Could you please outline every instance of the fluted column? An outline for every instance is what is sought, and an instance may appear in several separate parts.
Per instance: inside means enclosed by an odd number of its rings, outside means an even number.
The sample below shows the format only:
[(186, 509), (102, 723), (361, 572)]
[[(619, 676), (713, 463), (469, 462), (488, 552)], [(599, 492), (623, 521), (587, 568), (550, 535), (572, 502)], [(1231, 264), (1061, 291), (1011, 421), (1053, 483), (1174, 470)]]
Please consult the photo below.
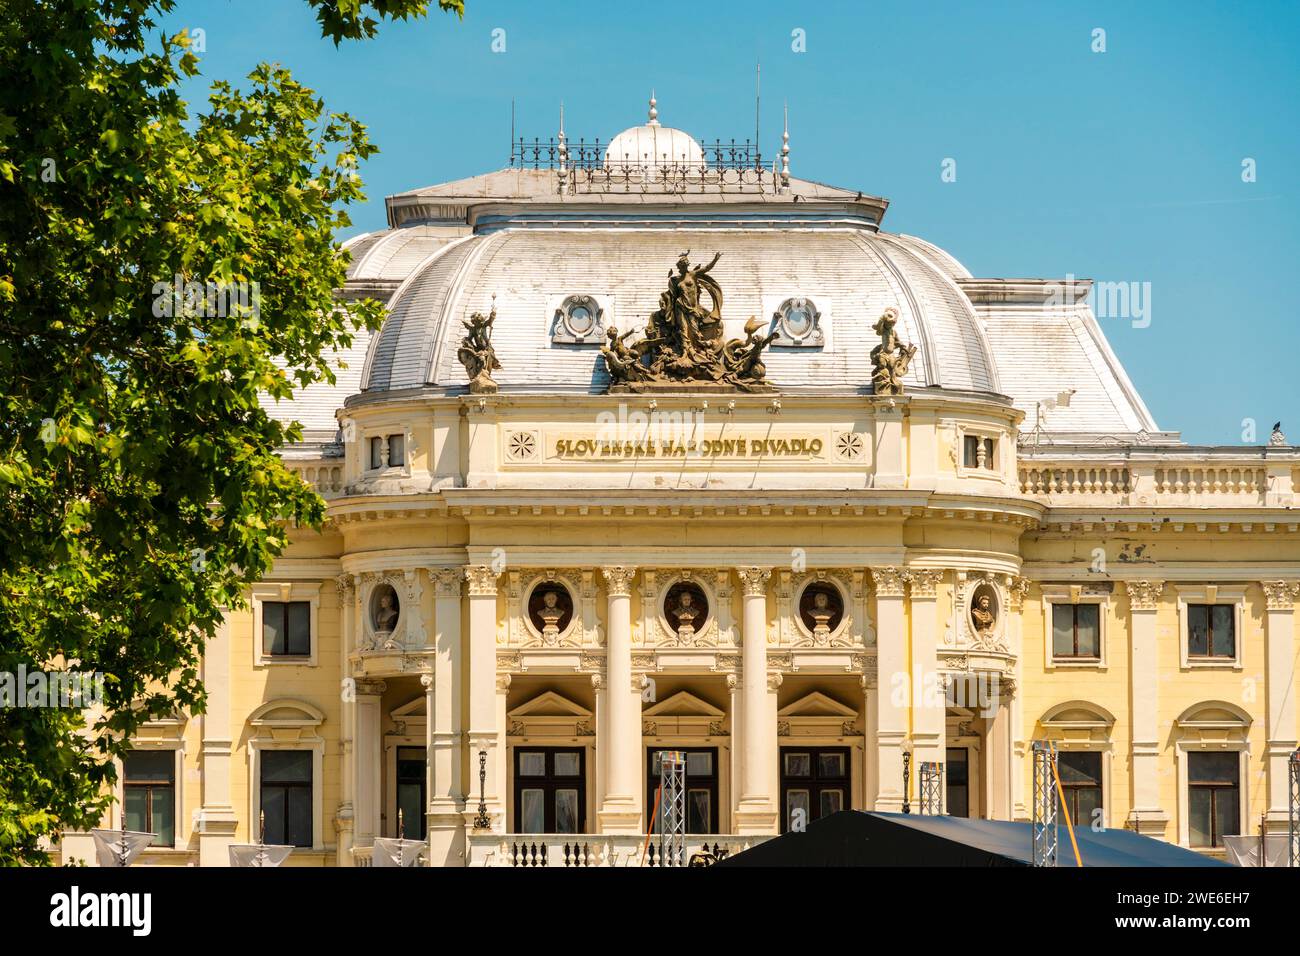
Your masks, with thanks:
[(1130, 610), (1130, 701), (1132, 732), (1131, 756), (1132, 780), (1130, 823), (1135, 823), (1139, 833), (1160, 838), (1164, 837), (1169, 815), (1160, 807), (1159, 786), (1160, 737), (1158, 723), (1158, 667), (1157, 614), (1164, 581), (1126, 581)]
[(635, 567), (613, 566), (602, 568), (607, 590), (607, 638), (606, 661), (608, 687), (606, 692), (608, 739), (597, 743), (606, 751), (607, 791), (598, 817), (602, 833), (642, 833), (642, 803), (640, 780), (641, 727), (640, 686), (633, 684), (631, 634), (631, 588), (636, 572)]
[[(1011, 808), (1011, 820), (1022, 820), (1030, 818), (1031, 812), (1026, 802), (1026, 782), (1029, 772), (1026, 756), (1027, 750), (1023, 713), (1022, 694), (1015, 693), (1010, 696), (1011, 746), (1010, 792)], [(1016, 675), (1020, 674), (1023, 667), (1023, 600), (1029, 589), (1029, 580), (1013, 576), (1008, 582), (1008, 609), (1007, 632), (1010, 650), (1015, 658)]]
[[(937, 590), (945, 572), (937, 569), (919, 569), (908, 572), (911, 607), (912, 659), (911, 688), (920, 690), (920, 698), (914, 702), (913, 732), (915, 770), (919, 784), (919, 763), (924, 762), (943, 763), (945, 754), (945, 726), (946, 704), (943, 685), (938, 678), (937, 660), (938, 640), (938, 613)], [(919, 785), (915, 791), (919, 796)]]
[(465, 788), (462, 771), (463, 702), (461, 613), (463, 582), (463, 571), (459, 568), (431, 568), (428, 572), (433, 584), (435, 597), (434, 624), (435, 663), (427, 703), (429, 787), (428, 826), (431, 866), (462, 866), (466, 863), (464, 839)]
[(1266, 660), (1265, 693), (1267, 706), (1266, 739), (1268, 801), (1265, 826), (1271, 831), (1286, 831), (1288, 827), (1289, 785), (1288, 761), (1297, 744), (1296, 708), (1295, 633), (1294, 607), (1300, 592), (1300, 582), (1275, 580), (1262, 582), (1266, 600), (1265, 626), (1266, 630)]
[(480, 752), (487, 753), (486, 778), (482, 789), (492, 831), (504, 833), (506, 826), (502, 794), (504, 754), (499, 752), (497, 716), (496, 647), (497, 613), (497, 571), (485, 564), (464, 568), (467, 585), (469, 618), (469, 726), (468, 730), (469, 762), (475, 777), (472, 796), (467, 802), (463, 817), (471, 828), (477, 813), (479, 790), (477, 779)]
[(776, 832), (778, 817), (772, 783), (778, 748), (775, 698), (780, 676), (767, 674), (767, 622), (766, 589), (772, 572), (769, 568), (748, 567), (737, 569), (742, 592), (741, 754), (741, 795), (735, 821), (737, 834), (767, 834)]
[(355, 725), (353, 751), (354, 847), (370, 847), (380, 832), (382, 753), (381, 700), (388, 686), (382, 680), (357, 680), (355, 690)]
[(903, 603), (906, 573), (899, 567), (871, 568), (876, 599), (877, 637), (877, 670), (880, 686), (876, 695), (877, 713), (875, 746), (878, 777), (875, 810), (901, 812), (903, 803), (903, 743), (908, 733), (908, 711), (910, 704), (910, 676), (907, 664), (907, 635), (905, 627)]

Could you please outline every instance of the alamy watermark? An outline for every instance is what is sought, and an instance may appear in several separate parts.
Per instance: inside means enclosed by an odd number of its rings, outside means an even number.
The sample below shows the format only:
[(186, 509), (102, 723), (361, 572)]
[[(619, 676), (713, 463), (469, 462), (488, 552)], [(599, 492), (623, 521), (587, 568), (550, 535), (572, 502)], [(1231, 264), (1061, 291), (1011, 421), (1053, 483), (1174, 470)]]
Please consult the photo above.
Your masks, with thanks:
[(19, 664), (16, 672), (0, 672), (0, 708), (64, 708), (83, 709), (103, 704), (104, 698), (104, 674), (96, 672), (54, 671), (27, 671), (25, 665)]
[[(1152, 319), (1152, 284), (1148, 281), (1092, 281), (1086, 297), (1089, 308), (1097, 318), (1109, 318), (1130, 319), (1133, 328), (1145, 328), (1150, 326)], [(1049, 284), (1044, 304), (1048, 307), (1067, 307), (1079, 300), (1078, 291), (1087, 283), (1078, 281), (1074, 274), (1067, 274), (1063, 281)]]
[(260, 284), (256, 281), (223, 282), (187, 280), (177, 273), (169, 280), (157, 281), (152, 288), (154, 299), (152, 308), (155, 318), (186, 316), (210, 318), (236, 316), (255, 322), (260, 316)]

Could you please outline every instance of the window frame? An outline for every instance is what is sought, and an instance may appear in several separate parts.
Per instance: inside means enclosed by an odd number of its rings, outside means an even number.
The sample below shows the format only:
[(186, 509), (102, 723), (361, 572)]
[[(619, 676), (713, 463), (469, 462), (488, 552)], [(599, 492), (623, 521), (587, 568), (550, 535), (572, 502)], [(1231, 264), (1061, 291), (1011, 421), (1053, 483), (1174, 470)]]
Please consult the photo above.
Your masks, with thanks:
[[(252, 642), (253, 664), (254, 668), (281, 666), (318, 666), (320, 605), (321, 582), (317, 581), (298, 581), (276, 582), (264, 581), (253, 585), (250, 594), (250, 603), (252, 611)], [(304, 602), (309, 603), (309, 653), (305, 655), (276, 655), (264, 653), (264, 603), (293, 603)]]
[[(580, 746), (567, 746), (515, 744), (511, 746), (510, 765), (513, 779), (511, 817), (513, 831), (519, 833), (532, 832), (523, 830), (523, 814), (522, 797), (524, 789), (542, 789), (547, 797), (543, 810), (544, 819), (542, 835), (568, 836), (588, 833), (590, 825), (587, 795), (589, 779), (589, 762), (587, 758), (587, 748)], [(576, 829), (570, 834), (561, 834), (554, 830), (554, 793), (561, 789), (575, 789), (578, 797), (578, 817)], [(520, 772), (520, 761), (523, 753), (544, 752), (545, 774), (524, 776)], [(554, 772), (554, 758), (558, 753), (577, 754), (579, 761), (579, 773), (574, 776), (560, 776)], [(574, 781), (573, 787), (564, 787), (564, 781)], [(530, 782), (537, 782), (531, 787)]]
[[(842, 789), (843, 795), (840, 810), (851, 810), (854, 804), (853, 783), (853, 755), (851, 746), (837, 745), (780, 743), (777, 748), (778, 772), (778, 823), (782, 834), (788, 832), (787, 793), (792, 789), (807, 789), (809, 793), (809, 817), (805, 824), (810, 825), (820, 818), (820, 797), (823, 790)], [(810, 774), (806, 786), (797, 785), (804, 779), (787, 775), (785, 758), (788, 753), (798, 753), (807, 752), (810, 757)], [(843, 755), (845, 775), (841, 778), (821, 778), (816, 768), (818, 759), (823, 754)], [(813, 816), (813, 809), (818, 809), (818, 816)], [(833, 781), (843, 780), (842, 787)]]
[[(1062, 585), (1042, 584), (1043, 628), (1044, 642), (1043, 649), (1045, 669), (1083, 669), (1103, 671), (1108, 668), (1108, 631), (1110, 611), (1110, 593), (1088, 588), (1084, 585), (1066, 584)], [(1054, 645), (1054, 624), (1055, 606), (1059, 604), (1073, 605), (1084, 604), (1096, 604), (1098, 608), (1098, 656), (1094, 658), (1056, 657)]]
[[(1005, 480), (1007, 460), (1006, 442), (1007, 434), (995, 428), (956, 423), (956, 473), (959, 478), (979, 478), (1001, 482)], [(969, 437), (992, 442), (992, 457), (984, 468), (966, 464), (966, 439)]]
[[(360, 443), (361, 473), (365, 478), (386, 477), (410, 477), (412, 473), (411, 465), (412, 449), (412, 429), (399, 422), (389, 422), (384, 424), (375, 424), (365, 429)], [(402, 442), (402, 461), (399, 465), (391, 463), (394, 438), (400, 438)], [(381, 465), (372, 465), (372, 454), (375, 441), (379, 442)]]
[[(1210, 669), (1243, 670), (1246, 619), (1245, 606), (1246, 584), (1217, 584), (1189, 585), (1175, 584), (1179, 634), (1179, 657), (1181, 670)], [(1193, 656), (1190, 651), (1190, 608), (1196, 605), (1228, 605), (1233, 607), (1234, 651), (1233, 656)]]
[[(184, 846), (188, 841), (188, 835), (183, 839), (183, 786), (184, 754), (183, 739), (155, 740), (132, 739), (130, 750), (140, 752), (167, 752), (172, 754), (173, 768), (173, 839), (171, 843), (151, 842), (146, 851), (171, 850), (184, 850)], [(125, 760), (117, 758), (118, 781), (115, 788), (117, 801), (115, 814), (119, 828), (125, 828), (125, 805), (126, 785)]]
[[(249, 805), (248, 828), (248, 842), (256, 842), (259, 816), (261, 808), (261, 757), (267, 751), (288, 750), (307, 750), (312, 752), (312, 817), (313, 843), (310, 848), (295, 847), (294, 853), (321, 853), (325, 851), (324, 830), (324, 763), (325, 741), (319, 734), (319, 725), (325, 721), (324, 713), (313, 704), (299, 698), (273, 698), (260, 705), (247, 719), (252, 732), (248, 738), (248, 774), (247, 778)], [(269, 717), (274, 712), (284, 716)]]
[(1095, 786), (1085, 786), (1077, 784), (1067, 784), (1062, 778), (1061, 782), (1062, 790), (1070, 804), (1069, 808), (1071, 823), (1075, 827), (1092, 825), (1092, 821), (1081, 822), (1077, 815), (1078, 801), (1070, 799), (1074, 792), (1094, 789), (1098, 792), (1099, 800), (1098, 806), (1101, 810), (1101, 823), (1103, 827), (1108, 826), (1109, 805), (1108, 798), (1108, 752), (1100, 747), (1063, 746), (1058, 748), (1058, 763), (1061, 756), (1083, 754), (1096, 757), (1097, 763), (1097, 782)]
[[(264, 778), (268, 753), (281, 754), (296, 753), (308, 755), (308, 765), (311, 769), (310, 778), (304, 783), (300, 781), (271, 783), (271, 785), (285, 789), (286, 812), (285, 816), (287, 841), (288, 805), (288, 793), (289, 789), (306, 791), (310, 816), (308, 824), (310, 842), (306, 844), (279, 842), (272, 838), (267, 842), (274, 845), (289, 845), (297, 849), (312, 849), (316, 844), (316, 818), (315, 795), (320, 785), (311, 748), (269, 748), (260, 755), (257, 780), (259, 818), (255, 818), (252, 822), (253, 829), (260, 830), (260, 813), (267, 806), (265, 791), (268, 785)], [(261, 833), (255, 833), (253, 842), (258, 842)]]
[[(1246, 796), (1243, 782), (1246, 772), (1242, 758), (1244, 752), (1238, 754), (1236, 780), (1234, 784), (1192, 782), (1190, 772), (1193, 758), (1200, 755), (1225, 753), (1222, 749), (1209, 747), (1195, 747), (1187, 749), (1183, 777), (1180, 783), (1185, 809), (1186, 844), (1188, 848), (1200, 851), (1221, 851), (1227, 847), (1222, 841), (1224, 837), (1241, 835), (1247, 832), (1246, 821), (1248, 817), (1244, 807)], [(1191, 844), (1192, 793), (1196, 790), (1209, 791), (1211, 795), (1210, 809), (1211, 817), (1211, 843), (1203, 845)], [(1217, 835), (1220, 842), (1214, 842), (1216, 837), (1214, 822), (1217, 817), (1217, 801), (1213, 795), (1220, 790), (1235, 790), (1237, 806), (1236, 832)]]

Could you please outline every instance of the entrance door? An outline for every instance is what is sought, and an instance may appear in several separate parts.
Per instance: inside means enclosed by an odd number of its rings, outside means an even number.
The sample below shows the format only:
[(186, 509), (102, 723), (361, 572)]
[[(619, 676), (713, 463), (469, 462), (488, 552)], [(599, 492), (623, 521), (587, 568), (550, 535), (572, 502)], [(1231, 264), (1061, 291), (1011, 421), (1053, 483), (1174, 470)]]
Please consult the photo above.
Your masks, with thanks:
[(804, 825), (851, 806), (851, 768), (848, 747), (824, 747), (818, 748), (782, 747), (780, 751), (781, 769), (782, 832), (787, 832), (800, 824)]
[(970, 817), (970, 807), (969, 749), (965, 748), (947, 748), (946, 753), (945, 780), (946, 811), (948, 815), (958, 817)]
[(579, 748), (516, 747), (514, 751), (514, 832), (530, 834), (555, 833), (563, 834), (585, 832), (585, 751)]
[(661, 764), (660, 755), (663, 749), (672, 749), (686, 754), (686, 832), (690, 834), (714, 834), (718, 832), (718, 769), (716, 748), (648, 748), (646, 813), (652, 832), (659, 833), (658, 822), (655, 812), (655, 800), (660, 782)]
[(426, 839), (427, 809), (426, 772), (426, 749), (422, 747), (398, 747), (396, 761), (396, 798), (397, 808), (401, 812), (402, 834), (398, 834), (398, 820), (392, 821), (393, 835), (415, 840)]

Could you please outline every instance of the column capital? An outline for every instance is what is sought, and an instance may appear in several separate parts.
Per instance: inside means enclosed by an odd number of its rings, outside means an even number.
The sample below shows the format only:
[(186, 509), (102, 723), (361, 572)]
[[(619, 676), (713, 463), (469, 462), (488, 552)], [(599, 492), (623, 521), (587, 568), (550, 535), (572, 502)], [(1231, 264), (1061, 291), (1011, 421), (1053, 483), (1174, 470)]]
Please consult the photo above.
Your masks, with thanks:
[(893, 597), (900, 598), (904, 596), (905, 586), (909, 573), (899, 567), (877, 567), (869, 569), (871, 574), (877, 597)]
[(1158, 608), (1159, 600), (1166, 582), (1158, 580), (1132, 580), (1123, 582), (1130, 599), (1130, 610), (1135, 611), (1152, 611)]
[(1008, 607), (1011, 612), (1020, 611), (1023, 606), (1023, 601), (1030, 588), (1030, 583), (1029, 579), (1016, 575), (1007, 575), (1006, 584), (1008, 596)]
[(773, 671), (769, 671), (767, 675), (766, 683), (768, 691), (775, 691), (779, 689), (783, 682), (784, 678), (782, 673)]
[(355, 583), (354, 576), (350, 573), (344, 573), (339, 575), (334, 579), (335, 583), (336, 592), (342, 602), (350, 601), (353, 595), (355, 588)]
[(630, 596), (632, 583), (637, 572), (637, 568), (633, 566), (607, 566), (600, 569), (606, 583), (607, 592), (609, 596), (625, 597)]
[(471, 565), (463, 569), (464, 578), (468, 583), (469, 596), (493, 596), (497, 594), (497, 583), (498, 573), (487, 565)]
[(462, 582), (467, 576), (468, 569), (462, 569), (451, 567), (431, 567), (426, 570), (435, 588), (436, 597), (454, 597), (459, 598), (462, 594)]
[(1293, 611), (1297, 600), (1300, 599), (1300, 582), (1284, 580), (1268, 580), (1260, 582), (1266, 597), (1266, 606), (1268, 611)]
[(906, 574), (912, 599), (934, 600), (937, 596), (937, 587), (941, 583), (944, 573), (943, 569), (910, 569)]
[(766, 587), (772, 573), (772, 568), (752, 567), (742, 567), (736, 569), (736, 573), (741, 583), (743, 596), (751, 597), (764, 596), (766, 592)]

